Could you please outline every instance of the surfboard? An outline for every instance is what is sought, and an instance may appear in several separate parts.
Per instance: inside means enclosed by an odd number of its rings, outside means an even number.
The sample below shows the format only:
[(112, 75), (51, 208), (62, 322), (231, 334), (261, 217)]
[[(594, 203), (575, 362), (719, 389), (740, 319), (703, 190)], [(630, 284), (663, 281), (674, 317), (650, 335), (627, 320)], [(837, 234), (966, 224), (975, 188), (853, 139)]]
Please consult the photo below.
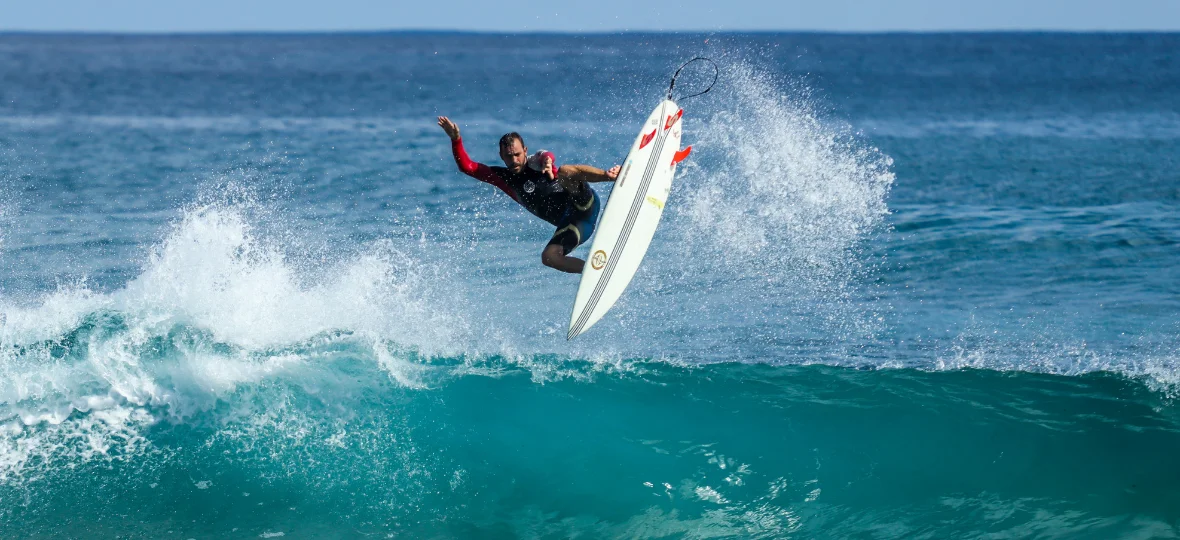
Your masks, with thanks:
[(574, 303), (567, 339), (572, 339), (590, 328), (604, 316), (618, 300), (633, 278), (649, 247), (663, 212), (677, 164), (689, 154), (691, 147), (679, 151), (683, 122), (683, 111), (670, 99), (666, 99), (655, 108), (644, 124), (623, 164), (596, 230)]

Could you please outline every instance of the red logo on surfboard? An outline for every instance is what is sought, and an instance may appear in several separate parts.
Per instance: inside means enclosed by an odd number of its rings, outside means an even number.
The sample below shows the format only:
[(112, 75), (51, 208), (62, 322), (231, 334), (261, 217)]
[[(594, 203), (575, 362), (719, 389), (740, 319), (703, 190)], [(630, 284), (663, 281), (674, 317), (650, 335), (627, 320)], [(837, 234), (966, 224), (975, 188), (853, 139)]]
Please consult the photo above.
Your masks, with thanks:
[(639, 147), (639, 150), (643, 148), (652, 141), (656, 133), (656, 130), (654, 130), (649, 134), (644, 136), (641, 140)]
[(681, 118), (683, 111), (681, 108), (675, 115), (670, 115), (667, 120), (665, 124), (664, 129), (666, 130), (670, 129), (673, 124)]

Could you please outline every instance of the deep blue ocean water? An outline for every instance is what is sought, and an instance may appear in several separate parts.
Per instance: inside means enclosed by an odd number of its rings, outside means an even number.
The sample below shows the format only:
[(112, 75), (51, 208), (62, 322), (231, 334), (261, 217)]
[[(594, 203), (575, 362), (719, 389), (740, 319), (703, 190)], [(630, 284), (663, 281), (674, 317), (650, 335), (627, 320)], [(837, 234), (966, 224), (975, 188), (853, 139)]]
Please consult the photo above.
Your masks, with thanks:
[[(1166, 538), (1180, 536), (1180, 34), (688, 35), (496, 35), (398, 34), (145, 36), (0, 34), (0, 538), (784, 538)], [(679, 63), (698, 54), (714, 58), (722, 70), (713, 92), (685, 101), (685, 142), (695, 150), (679, 171), (660, 229), (640, 272), (614, 310), (585, 336), (564, 340), (578, 278), (543, 267), (539, 255), (552, 230), (493, 188), (458, 173), (435, 115), (458, 120), (472, 158), (495, 165), (497, 137), (512, 130), (565, 163), (617, 164)], [(677, 85), (688, 90), (707, 82), (709, 71), (690, 68)]]

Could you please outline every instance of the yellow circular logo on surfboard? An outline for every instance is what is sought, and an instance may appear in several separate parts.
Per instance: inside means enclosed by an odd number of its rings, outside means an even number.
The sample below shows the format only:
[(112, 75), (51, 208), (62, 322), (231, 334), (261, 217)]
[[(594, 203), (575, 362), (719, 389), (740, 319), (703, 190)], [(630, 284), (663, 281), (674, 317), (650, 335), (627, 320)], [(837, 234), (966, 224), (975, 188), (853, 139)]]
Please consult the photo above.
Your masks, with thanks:
[(601, 270), (604, 266), (607, 260), (606, 253), (602, 250), (597, 250), (592, 256), (591, 261), (591, 265), (594, 270)]

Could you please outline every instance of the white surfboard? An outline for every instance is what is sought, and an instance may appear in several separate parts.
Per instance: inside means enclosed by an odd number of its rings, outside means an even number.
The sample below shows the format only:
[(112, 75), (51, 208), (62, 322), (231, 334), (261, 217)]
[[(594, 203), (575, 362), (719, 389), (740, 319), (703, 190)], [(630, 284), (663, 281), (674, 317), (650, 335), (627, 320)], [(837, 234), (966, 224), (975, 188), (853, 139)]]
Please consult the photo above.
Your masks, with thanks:
[(631, 281), (647, 251), (663, 212), (677, 163), (689, 154), (690, 148), (679, 151), (682, 129), (682, 110), (672, 100), (665, 100), (656, 107), (642, 127), (623, 165), (596, 230), (582, 275), (571, 318), (567, 339), (571, 339), (593, 326), (615, 303)]

